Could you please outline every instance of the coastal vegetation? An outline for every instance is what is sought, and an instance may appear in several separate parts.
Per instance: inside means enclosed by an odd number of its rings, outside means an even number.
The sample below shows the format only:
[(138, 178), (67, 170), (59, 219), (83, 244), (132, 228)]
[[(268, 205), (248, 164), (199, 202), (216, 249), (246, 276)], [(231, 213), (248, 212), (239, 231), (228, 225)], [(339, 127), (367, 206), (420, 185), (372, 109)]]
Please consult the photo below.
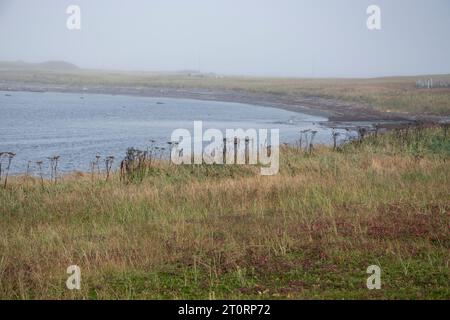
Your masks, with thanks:
[[(316, 146), (311, 150), (285, 145), (280, 152), (280, 173), (275, 176), (261, 176), (256, 166), (188, 165), (176, 166), (159, 159), (125, 172), (126, 179), (118, 172), (109, 172), (76, 173), (53, 180), (27, 176), (9, 177), (8, 184), (0, 189), (0, 298), (7, 299), (119, 299), (218, 299), (222, 298), (315, 299), (447, 299), (450, 295), (450, 235), (448, 231), (450, 220), (450, 131), (447, 125), (401, 127), (387, 133), (372, 132), (345, 144), (332, 147)], [(66, 268), (77, 264), (81, 269), (81, 289), (72, 291), (66, 288)], [(367, 268), (371, 265), (381, 266), (382, 290), (367, 290)]]

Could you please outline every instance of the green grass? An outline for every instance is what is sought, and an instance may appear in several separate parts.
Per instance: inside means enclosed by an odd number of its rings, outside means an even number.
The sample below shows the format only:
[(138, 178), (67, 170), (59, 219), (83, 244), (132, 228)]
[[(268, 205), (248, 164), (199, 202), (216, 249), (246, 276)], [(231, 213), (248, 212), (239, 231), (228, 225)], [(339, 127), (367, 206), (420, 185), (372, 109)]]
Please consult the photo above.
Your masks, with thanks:
[[(20, 177), (12, 178), (7, 188), (0, 191), (0, 299), (221, 299), (448, 299), (450, 295), (450, 240), (449, 231), (450, 196), (449, 138), (441, 127), (395, 132), (348, 144), (337, 151), (318, 146), (312, 156), (290, 146), (281, 150), (280, 175), (263, 178), (255, 167), (199, 166), (174, 166), (158, 162), (144, 178), (121, 183), (117, 174), (107, 184), (101, 176), (92, 181), (89, 173), (70, 176), (55, 185), (48, 182), (42, 187), (38, 179)], [(80, 291), (69, 291), (65, 286), (67, 267), (73, 263), (81, 267), (82, 285)], [(382, 268), (382, 289), (371, 291), (366, 288), (367, 267), (374, 264)]]

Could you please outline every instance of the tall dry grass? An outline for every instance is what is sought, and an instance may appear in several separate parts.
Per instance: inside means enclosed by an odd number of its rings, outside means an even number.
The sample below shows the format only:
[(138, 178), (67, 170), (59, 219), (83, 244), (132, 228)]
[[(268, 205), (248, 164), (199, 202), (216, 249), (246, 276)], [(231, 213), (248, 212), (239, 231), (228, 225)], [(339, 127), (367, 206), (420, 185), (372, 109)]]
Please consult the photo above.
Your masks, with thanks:
[[(53, 299), (88, 298), (92, 299), (183, 298), (374, 298), (445, 299), (450, 296), (449, 248), (450, 178), (450, 140), (440, 128), (383, 135), (348, 144), (336, 151), (317, 146), (312, 153), (289, 147), (281, 151), (281, 170), (279, 176), (259, 177), (257, 168), (248, 166), (172, 166), (158, 161), (140, 182), (121, 181), (118, 174), (112, 174), (107, 183), (104, 178), (92, 181), (90, 174), (79, 174), (59, 179), (58, 184), (46, 183), (42, 189), (39, 179), (16, 177), (10, 180), (8, 188), (0, 190), (0, 297), (10, 299)], [(382, 269), (382, 290), (370, 291), (365, 287), (367, 266), (377, 263)], [(81, 267), (82, 283), (80, 291), (69, 291), (65, 286), (67, 267), (73, 263)]]

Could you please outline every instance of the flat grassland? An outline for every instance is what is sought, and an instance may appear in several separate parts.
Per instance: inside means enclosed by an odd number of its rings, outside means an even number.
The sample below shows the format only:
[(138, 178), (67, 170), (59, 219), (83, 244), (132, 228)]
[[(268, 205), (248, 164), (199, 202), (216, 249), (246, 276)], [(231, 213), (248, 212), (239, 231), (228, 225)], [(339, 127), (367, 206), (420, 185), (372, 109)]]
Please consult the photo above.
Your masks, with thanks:
[[(104, 175), (76, 174), (55, 183), (27, 177), (10, 177), (7, 187), (0, 190), (0, 299), (78, 298), (95, 299), (144, 299), (251, 298), (286, 299), (291, 298), (360, 299), (448, 299), (450, 295), (450, 240), (449, 225), (450, 203), (450, 133), (447, 127), (400, 130), (344, 145), (340, 150), (318, 146), (311, 155), (293, 147), (281, 149), (280, 175), (260, 177), (258, 168), (250, 166), (175, 166), (162, 162), (151, 164), (142, 175), (132, 176), (125, 182), (116, 174), (106, 183)], [(66, 267), (76, 264), (82, 269), (81, 291), (66, 289)], [(369, 291), (366, 287), (367, 268), (371, 265), (381, 266), (382, 289)], [(444, 112), (448, 109), (436, 107), (435, 111)]]
[[(266, 102), (270, 105), (277, 106), (277, 102), (282, 101), (285, 106), (306, 105), (312, 110), (326, 111), (342, 120), (352, 120), (352, 114), (369, 113), (373, 117), (380, 118), (389, 114), (450, 116), (450, 87), (429, 89), (416, 88), (416, 81), (432, 78), (435, 84), (439, 82), (450, 83), (450, 75), (361, 79), (304, 79), (282, 78), (224, 77), (206, 74), (173, 73), (113, 72), (89, 70), (73, 70), (61, 71), (8, 69), (0, 64), (0, 89), (27, 90), (82, 91), (119, 94), (163, 95), (226, 100), (261, 103)], [(245, 94), (250, 95), (245, 99)]]

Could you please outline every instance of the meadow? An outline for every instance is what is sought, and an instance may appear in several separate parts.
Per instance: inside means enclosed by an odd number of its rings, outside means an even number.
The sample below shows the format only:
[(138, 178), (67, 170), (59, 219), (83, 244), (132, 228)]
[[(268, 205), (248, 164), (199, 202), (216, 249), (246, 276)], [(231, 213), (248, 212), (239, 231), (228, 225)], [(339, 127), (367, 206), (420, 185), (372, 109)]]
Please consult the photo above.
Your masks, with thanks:
[[(154, 161), (138, 171), (133, 170), (123, 176), (113, 171), (107, 180), (104, 172), (78, 173), (53, 181), (26, 176), (10, 177), (5, 189), (0, 187), (0, 299), (267, 299), (448, 299), (450, 295), (450, 233), (450, 129), (444, 125), (431, 127), (409, 127), (382, 134), (372, 134), (337, 148), (318, 146), (311, 152), (292, 146), (284, 146), (280, 153), (280, 174), (264, 178), (255, 166), (172, 165), (164, 161)], [(65, 286), (68, 265), (78, 265), (81, 269), (81, 290), (71, 291)], [(366, 268), (371, 265), (381, 266), (382, 290), (368, 290)]]

